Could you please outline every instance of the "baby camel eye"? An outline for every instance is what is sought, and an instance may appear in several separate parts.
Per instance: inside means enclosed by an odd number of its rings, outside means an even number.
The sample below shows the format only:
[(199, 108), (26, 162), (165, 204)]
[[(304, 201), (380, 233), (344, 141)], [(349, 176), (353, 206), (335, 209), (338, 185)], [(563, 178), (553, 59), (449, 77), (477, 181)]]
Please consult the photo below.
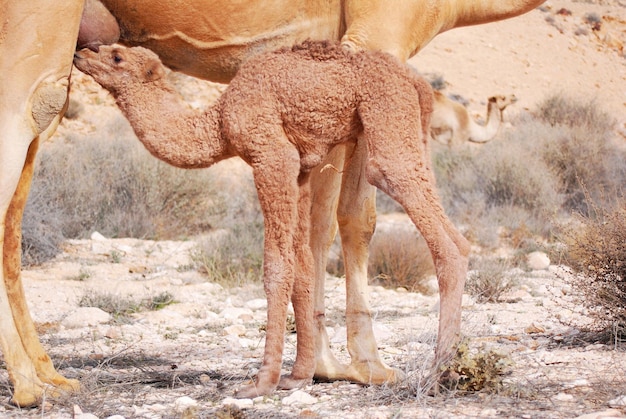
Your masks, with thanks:
[(119, 63), (123, 61), (122, 57), (116, 54), (116, 55), (113, 56), (113, 59), (115, 63)]

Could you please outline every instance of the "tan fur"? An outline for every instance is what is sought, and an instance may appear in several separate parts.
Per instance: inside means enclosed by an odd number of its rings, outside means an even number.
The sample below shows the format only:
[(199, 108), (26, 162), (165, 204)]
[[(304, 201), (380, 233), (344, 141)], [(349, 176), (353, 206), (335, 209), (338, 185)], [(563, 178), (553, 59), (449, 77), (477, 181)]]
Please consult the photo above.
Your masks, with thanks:
[[(243, 61), (258, 52), (311, 39), (340, 39), (351, 49), (380, 49), (404, 60), (418, 52), (436, 35), (452, 28), (504, 19), (524, 13), (541, 4), (545, 0), (397, 0), (391, 9), (384, 0), (274, 0), (252, 8), (249, 2), (190, 0), (175, 2), (164, 0), (106, 0), (105, 4), (120, 24), (121, 41), (154, 49), (169, 67), (206, 79), (226, 82), (232, 78)], [(5, 289), (0, 291), (0, 343), (14, 388), (13, 402), (24, 406), (35, 403), (43, 395), (38, 380), (64, 388), (77, 388), (74, 380), (48, 379), (54, 370), (39, 342), (27, 311), (16, 307), (26, 307), (20, 278), (19, 237), (24, 200), (17, 198), (27, 195), (30, 183), (25, 156), (35, 152), (29, 145), (39, 136), (45, 138), (53, 133), (64, 109), (50, 108), (56, 115), (42, 134), (32, 120), (33, 94), (39, 84), (48, 82), (54, 85), (69, 77), (73, 48), (76, 42), (82, 5), (82, 0), (52, 1), (0, 0), (0, 91), (2, 95), (0, 110), (0, 243), (4, 269), (0, 269)], [(335, 147), (326, 162), (342, 169), (343, 177), (331, 170), (312, 176), (312, 213), (311, 238), (315, 264), (316, 375), (326, 379), (339, 379), (367, 383), (394, 382), (400, 375), (399, 371), (388, 367), (380, 359), (373, 334), (367, 292), (367, 246), (375, 224), (374, 192), (362, 175), (366, 153), (358, 144)], [(350, 365), (339, 364), (330, 350), (325, 325), (323, 288), (327, 250), (339, 225), (346, 267), (348, 351), (351, 359)], [(449, 354), (460, 329), (460, 299), (452, 298), (440, 305), (440, 327), (436, 358), (441, 359)], [(52, 112), (44, 112), (47, 120)]]
[(499, 95), (488, 98), (486, 125), (480, 125), (473, 120), (464, 106), (458, 102), (450, 99), (440, 92), (434, 91), (434, 97), (435, 101), (433, 114), (431, 122), (431, 137), (441, 143), (451, 147), (460, 145), (467, 142), (482, 143), (488, 142), (496, 136), (503, 120), (503, 111), (509, 105), (517, 101), (516, 95)]
[[(298, 335), (297, 356), (292, 375), (281, 380), (281, 387), (291, 388), (311, 380), (315, 370), (313, 306), (313, 258), (309, 247), (310, 205), (309, 173), (316, 170), (333, 147), (344, 143), (365, 142), (369, 156), (365, 171), (367, 180), (401, 203), (429, 245), (442, 289), (462, 289), (465, 281), (469, 245), (446, 217), (435, 190), (434, 177), (430, 169), (427, 137), (432, 106), (432, 91), (429, 84), (390, 55), (375, 52), (349, 53), (338, 44), (307, 42), (301, 46), (258, 55), (244, 65), (216, 105), (203, 112), (191, 111), (167, 83), (156, 55), (142, 48), (101, 47), (99, 55), (86, 50), (76, 54), (75, 65), (113, 93), (117, 104), (129, 120), (139, 138), (153, 155), (173, 165), (186, 168), (205, 167), (225, 158), (239, 156), (251, 166), (265, 220), (264, 283), (268, 303), (268, 319), (264, 360), (255, 383), (237, 393), (244, 398), (271, 393), (279, 383), (288, 301), (293, 299)], [(402, 116), (415, 111), (421, 117), (410, 124)]]

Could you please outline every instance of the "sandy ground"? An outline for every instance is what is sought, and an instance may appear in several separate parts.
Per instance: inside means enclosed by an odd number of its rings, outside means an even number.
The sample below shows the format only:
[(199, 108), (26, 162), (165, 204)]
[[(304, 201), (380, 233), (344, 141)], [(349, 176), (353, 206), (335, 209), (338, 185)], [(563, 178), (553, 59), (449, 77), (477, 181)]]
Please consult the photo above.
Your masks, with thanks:
[[(120, 415), (127, 418), (196, 417), (345, 417), (349, 418), (470, 417), (570, 418), (592, 413), (592, 417), (626, 417), (626, 379), (626, 357), (623, 347), (579, 342), (572, 338), (579, 330), (568, 325), (572, 321), (585, 323), (585, 312), (574, 305), (561, 267), (551, 266), (546, 270), (522, 272), (518, 287), (499, 304), (480, 304), (467, 295), (464, 301), (464, 333), (473, 339), (473, 346), (500, 349), (512, 362), (505, 379), (506, 390), (498, 393), (458, 394), (431, 396), (410, 394), (410, 388), (419, 387), (420, 370), (431, 355), (436, 327), (437, 297), (372, 287), (372, 301), (380, 349), (385, 362), (408, 372), (409, 381), (397, 387), (364, 387), (348, 383), (316, 383), (298, 392), (278, 392), (271, 397), (239, 402), (239, 408), (226, 408), (234, 391), (256, 372), (262, 355), (264, 310), (263, 293), (259, 286), (226, 290), (193, 271), (186, 271), (193, 242), (153, 242), (105, 239), (69, 242), (63, 254), (43, 266), (24, 270), (24, 281), (33, 316), (39, 326), (43, 342), (64, 375), (81, 379), (84, 389), (82, 394), (56, 402), (45, 402), (40, 409), (20, 410), (7, 404), (10, 393), (6, 373), (0, 375), (2, 382), (0, 416), (82, 417), (76, 409), (101, 417)], [(623, 45), (626, 40), (626, 4), (621, 0), (607, 1), (549, 1), (544, 8), (508, 21), (454, 30), (440, 36), (411, 61), (422, 73), (441, 75), (447, 83), (446, 93), (462, 95), (474, 115), (483, 116), (488, 95), (514, 93), (520, 100), (506, 111), (507, 120), (532, 108), (550, 93), (565, 92), (575, 97), (593, 99), (616, 119), (616, 140), (626, 141), (619, 132), (626, 129), (626, 60)], [(139, 312), (125, 324), (77, 306), (84, 293), (105, 291), (139, 300), (167, 290), (178, 302), (160, 311)], [(73, 97), (84, 105), (80, 118), (63, 122), (56, 139), (73, 132), (90, 132), (116, 113), (109, 98), (92, 83), (76, 73)], [(334, 351), (347, 362), (342, 315), (345, 296), (342, 279), (330, 278), (327, 288)], [(216, 97), (219, 88), (183, 77), (174, 76), (187, 99), (199, 107)], [(286, 365), (294, 360), (294, 335), (290, 335), (286, 347)], [(584, 16), (601, 16), (603, 22), (599, 31), (593, 31)], [(556, 13), (562, 9), (572, 14)]]

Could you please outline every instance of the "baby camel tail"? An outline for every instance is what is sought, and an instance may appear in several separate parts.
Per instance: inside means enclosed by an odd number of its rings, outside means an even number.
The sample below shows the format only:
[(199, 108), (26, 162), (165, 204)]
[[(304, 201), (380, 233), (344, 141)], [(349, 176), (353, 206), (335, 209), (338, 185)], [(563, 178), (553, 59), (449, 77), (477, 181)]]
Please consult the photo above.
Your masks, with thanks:
[[(299, 46), (257, 55), (244, 65), (216, 104), (203, 111), (192, 111), (166, 81), (164, 68), (154, 53), (142, 48), (101, 47), (99, 52), (84, 50), (76, 54), (75, 65), (110, 91), (145, 147), (156, 157), (178, 167), (189, 168), (207, 167), (223, 159), (239, 156), (251, 166), (265, 224), (264, 265), (264, 288), (268, 300), (267, 331), (263, 363), (254, 383), (237, 392), (238, 397), (252, 397), (271, 393), (277, 388), (294, 388), (310, 381), (315, 371), (315, 335), (313, 313), (313, 260), (309, 244), (310, 193), (309, 176), (333, 147), (364, 142), (368, 151), (364, 169), (368, 182), (382, 190), (402, 205), (427, 242), (435, 263), (441, 298), (436, 360), (444, 361), (450, 357), (460, 334), (461, 300), (467, 268), (469, 245), (445, 215), (435, 188), (427, 141), (433, 98), (430, 85), (391, 55), (378, 52), (348, 52), (335, 43), (308, 42)], [(291, 375), (280, 378), (287, 308), (290, 298), (294, 306), (297, 332), (297, 354)], [(417, 112), (419, 118), (404, 117)]]

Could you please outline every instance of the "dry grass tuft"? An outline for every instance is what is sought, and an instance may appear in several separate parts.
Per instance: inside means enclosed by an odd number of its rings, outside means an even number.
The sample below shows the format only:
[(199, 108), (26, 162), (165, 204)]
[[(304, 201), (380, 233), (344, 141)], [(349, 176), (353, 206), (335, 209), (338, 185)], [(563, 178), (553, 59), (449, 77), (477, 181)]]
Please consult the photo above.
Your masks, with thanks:
[(152, 296), (139, 300), (135, 300), (131, 298), (107, 292), (100, 292), (89, 290), (82, 295), (78, 303), (78, 307), (95, 307), (112, 315), (117, 319), (124, 318), (133, 313), (146, 310), (152, 311), (159, 310), (175, 302), (174, 296), (167, 291), (164, 291)]
[(428, 293), (429, 290), (424, 280), (435, 273), (434, 265), (427, 245), (423, 238), (416, 231), (407, 229), (395, 229), (387, 232), (377, 232), (374, 236), (370, 245), (369, 265), (368, 272), (373, 282), (388, 288), (394, 288), (402, 287), (412, 292)]
[(493, 303), (498, 302), (501, 296), (515, 287), (518, 283), (517, 277), (509, 272), (512, 267), (508, 260), (499, 258), (477, 258), (471, 260), (470, 269), (466, 285), (466, 291), (475, 297), (479, 303), (484, 303), (489, 302)]

